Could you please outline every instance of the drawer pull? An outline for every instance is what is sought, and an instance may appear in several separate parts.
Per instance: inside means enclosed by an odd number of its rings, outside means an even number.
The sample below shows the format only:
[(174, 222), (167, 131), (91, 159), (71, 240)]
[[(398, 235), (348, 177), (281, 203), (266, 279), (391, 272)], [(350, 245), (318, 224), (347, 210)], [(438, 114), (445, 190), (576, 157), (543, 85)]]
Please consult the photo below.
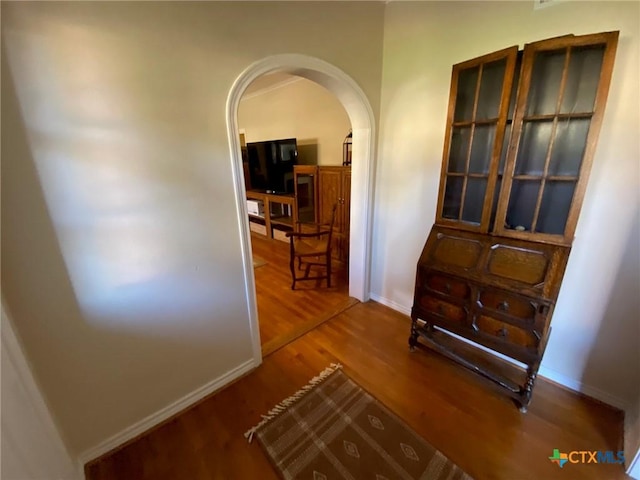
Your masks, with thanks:
[(445, 291), (447, 294), (451, 293), (451, 288), (452, 290), (451, 284), (447, 282), (445, 285)]
[(502, 301), (497, 305), (497, 309), (501, 311), (507, 312), (509, 309), (509, 303), (506, 301)]
[(505, 328), (501, 328), (501, 329), (497, 331), (497, 335), (504, 338), (507, 337), (508, 334), (508, 330)]

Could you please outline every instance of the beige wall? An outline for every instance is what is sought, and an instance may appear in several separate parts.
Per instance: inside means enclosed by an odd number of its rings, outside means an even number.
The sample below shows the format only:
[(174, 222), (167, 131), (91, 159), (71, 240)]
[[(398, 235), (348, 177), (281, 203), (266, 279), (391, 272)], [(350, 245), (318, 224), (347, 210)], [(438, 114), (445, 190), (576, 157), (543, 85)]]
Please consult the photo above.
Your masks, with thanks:
[(225, 115), (227, 97), (235, 79), (253, 62), (277, 53), (302, 53), (330, 62), (352, 77), (367, 95), (377, 117), (381, 77), (383, 5), (378, 3), (176, 2), (78, 2), (2, 3), (2, 290), (40, 385), (74, 452), (82, 452), (252, 360), (252, 348)]
[(247, 142), (251, 142), (283, 138), (296, 137), (299, 149), (299, 164), (342, 165), (342, 144), (351, 127), (349, 119), (342, 105), (332, 93), (316, 83), (300, 77), (291, 77), (291, 81), (242, 98), (238, 114), (238, 127), (245, 130)]
[[(532, 2), (389, 2), (385, 15), (384, 66), (374, 232), (372, 289), (378, 298), (407, 311), (411, 305), (416, 262), (435, 216), (451, 68), (453, 64), (506, 47), (566, 34), (583, 34), (620, 29), (620, 40), (607, 108), (573, 248), (552, 323), (553, 329), (541, 372), (573, 388), (581, 389), (620, 406), (628, 404), (640, 382), (637, 292), (638, 262), (630, 261), (625, 253), (638, 212), (640, 184), (638, 133), (640, 129), (639, 67), (640, 55), (640, 4), (636, 2), (606, 2), (560, 2), (555, 6), (534, 10)], [(635, 293), (611, 297), (617, 279), (635, 282)], [(637, 259), (638, 242), (629, 247)]]

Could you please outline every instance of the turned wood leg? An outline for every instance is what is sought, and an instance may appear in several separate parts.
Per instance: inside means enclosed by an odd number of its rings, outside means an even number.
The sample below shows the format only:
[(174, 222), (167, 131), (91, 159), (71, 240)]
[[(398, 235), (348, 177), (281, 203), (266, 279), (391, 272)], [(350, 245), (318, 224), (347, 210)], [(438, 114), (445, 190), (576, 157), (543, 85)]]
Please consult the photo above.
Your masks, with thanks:
[(537, 369), (529, 367), (527, 370), (527, 379), (523, 389), (520, 396), (521, 397), (520, 404), (520, 412), (526, 413), (529, 405), (531, 401), (532, 393), (536, 377), (537, 377)]
[(295, 261), (294, 250), (294, 241), (292, 237), (290, 237), (290, 269), (292, 276), (292, 284), (291, 289), (295, 291), (296, 279)]
[(331, 255), (329, 252), (326, 256), (327, 272), (327, 287), (330, 288), (331, 286), (331, 275), (332, 271), (331, 266)]
[(411, 330), (411, 332), (408, 340), (409, 346), (409, 348), (411, 352), (415, 351), (418, 344), (418, 332), (416, 327), (416, 323), (415, 319), (412, 319)]

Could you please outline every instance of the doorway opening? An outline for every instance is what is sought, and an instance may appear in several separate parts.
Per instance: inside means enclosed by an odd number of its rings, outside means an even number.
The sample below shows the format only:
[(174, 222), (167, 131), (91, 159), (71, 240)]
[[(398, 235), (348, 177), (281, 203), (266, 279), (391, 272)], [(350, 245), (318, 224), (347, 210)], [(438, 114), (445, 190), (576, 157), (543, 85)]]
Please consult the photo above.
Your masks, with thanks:
[(256, 291), (246, 196), (238, 120), (238, 111), (241, 98), (249, 85), (262, 75), (280, 72), (305, 78), (322, 86), (334, 95), (342, 105), (348, 116), (352, 129), (351, 213), (349, 251), (349, 295), (360, 301), (367, 301), (369, 297), (371, 214), (373, 179), (374, 137), (374, 116), (367, 98), (358, 85), (345, 73), (331, 64), (309, 56), (294, 54), (271, 56), (252, 64), (238, 78), (231, 89), (227, 103), (227, 123), (233, 175), (244, 268), (245, 283), (254, 357), (257, 366), (262, 360)]

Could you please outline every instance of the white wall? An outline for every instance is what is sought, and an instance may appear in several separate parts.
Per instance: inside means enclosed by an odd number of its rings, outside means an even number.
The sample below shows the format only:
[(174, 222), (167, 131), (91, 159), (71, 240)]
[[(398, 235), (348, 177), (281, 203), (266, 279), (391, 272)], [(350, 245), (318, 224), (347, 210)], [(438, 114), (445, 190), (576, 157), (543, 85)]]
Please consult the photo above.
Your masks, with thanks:
[(234, 81), (252, 62), (277, 53), (301, 53), (326, 60), (349, 74), (368, 96), (377, 118), (381, 78), (383, 3), (178, 2), (2, 2), (3, 65), (2, 80), (2, 290), (39, 384), (74, 453), (94, 453), (132, 434), (152, 416), (190, 395), (253, 365), (247, 294), (244, 289), (240, 239), (227, 134), (225, 104)]
[(247, 142), (251, 142), (293, 137), (297, 139), (299, 150), (299, 164), (342, 165), (342, 144), (351, 127), (349, 119), (342, 105), (332, 93), (316, 83), (300, 77), (291, 77), (293, 81), (284, 83), (277, 87), (263, 90), (242, 98), (238, 114), (238, 124), (240, 129), (244, 129)]
[(1, 330), (2, 346), (1, 375), (2, 379), (1, 396), (1, 449), (2, 455), (0, 477), (5, 480), (72, 480), (81, 478), (79, 471), (68, 453), (47, 406), (33, 377), (30, 368), (3, 305), (1, 313)]
[[(620, 39), (607, 108), (573, 248), (552, 323), (553, 331), (540, 373), (621, 407), (627, 405), (640, 382), (638, 318), (638, 242), (630, 243), (632, 228), (638, 215), (640, 183), (638, 133), (640, 129), (639, 67), (640, 55), (640, 4), (636, 2), (608, 2), (560, 2), (555, 6), (534, 10), (531, 2), (389, 2), (385, 15), (383, 81), (374, 234), (372, 288), (376, 298), (407, 312), (412, 302), (416, 263), (435, 216), (451, 70), (453, 64), (506, 47), (571, 33), (578, 35), (620, 29)], [(612, 302), (612, 291), (618, 279), (623, 287), (628, 278), (632, 283)], [(629, 260), (625, 251), (636, 252)]]

